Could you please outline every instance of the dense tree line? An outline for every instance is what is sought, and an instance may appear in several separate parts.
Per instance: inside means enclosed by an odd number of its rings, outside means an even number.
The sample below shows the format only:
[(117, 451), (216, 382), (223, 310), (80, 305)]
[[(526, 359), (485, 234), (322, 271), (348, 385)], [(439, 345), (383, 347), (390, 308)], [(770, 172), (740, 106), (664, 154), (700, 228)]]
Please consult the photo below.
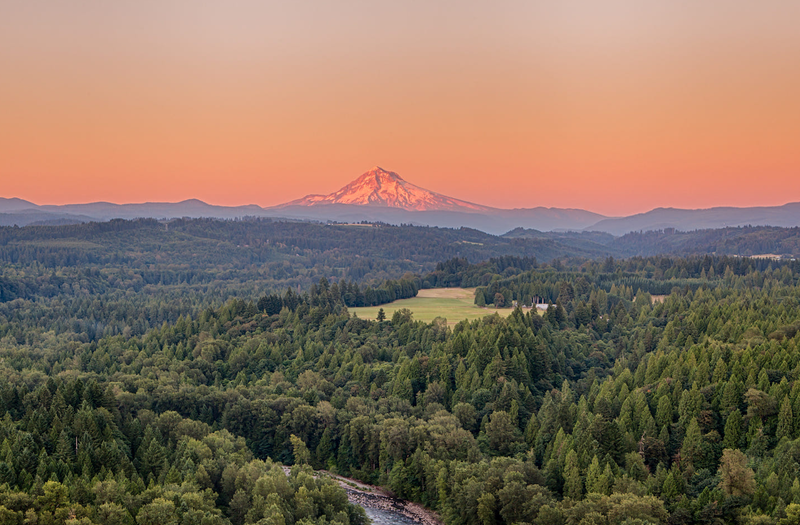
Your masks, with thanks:
[[(800, 261), (776, 261), (764, 259), (705, 255), (683, 258), (661, 256), (615, 260), (610, 257), (603, 260), (586, 261), (576, 266), (570, 277), (581, 290), (591, 286), (619, 295), (631, 300), (640, 292), (656, 295), (669, 295), (676, 289), (687, 291), (729, 285), (733, 276), (751, 274), (760, 276), (766, 269), (780, 271), (780, 280), (786, 284), (792, 284), (795, 273), (800, 272)], [(548, 265), (537, 265), (535, 261), (522, 258), (507, 257), (500, 259), (493, 259), (472, 265), (461, 259), (455, 259), (437, 268), (437, 279), (425, 278), (426, 282), (449, 283), (453, 286), (476, 287), (476, 304), (482, 305), (494, 303), (495, 298), (502, 300), (506, 307), (514, 301), (527, 306), (536, 303), (548, 303), (565, 302), (574, 296), (574, 290), (563, 288), (564, 264), (557, 260)], [(501, 271), (498, 266), (498, 260), (507, 260)], [(763, 278), (755, 277), (757, 286), (763, 285)]]
[[(409, 274), (398, 280), (388, 280), (376, 287), (366, 285), (362, 287), (358, 283), (345, 281), (331, 284), (324, 278), (320, 280), (319, 284), (312, 285), (309, 294), (309, 303), (313, 306), (341, 304), (350, 307), (376, 306), (416, 296), (419, 288), (419, 279)], [(294, 310), (301, 299), (290, 289), (282, 296), (276, 293), (265, 295), (258, 300), (256, 307), (261, 311), (269, 315), (277, 314), (285, 307)]]

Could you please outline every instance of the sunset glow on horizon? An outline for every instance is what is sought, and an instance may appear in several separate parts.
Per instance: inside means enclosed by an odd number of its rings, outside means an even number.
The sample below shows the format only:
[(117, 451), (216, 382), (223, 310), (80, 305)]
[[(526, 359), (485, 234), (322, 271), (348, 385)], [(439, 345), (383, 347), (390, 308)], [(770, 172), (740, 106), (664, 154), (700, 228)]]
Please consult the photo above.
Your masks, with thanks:
[(202, 200), (212, 204), (273, 206), (313, 193), (331, 193), (377, 164), (416, 185), (460, 199), (500, 208), (546, 207), (581, 208), (609, 215), (638, 213), (657, 207), (761, 206), (800, 202), (800, 1), (709, 1), (421, 2), (108, 2), (92, 0), (81, 2), (4, 1), (0, 13), (0, 197), (17, 197), (41, 204)]

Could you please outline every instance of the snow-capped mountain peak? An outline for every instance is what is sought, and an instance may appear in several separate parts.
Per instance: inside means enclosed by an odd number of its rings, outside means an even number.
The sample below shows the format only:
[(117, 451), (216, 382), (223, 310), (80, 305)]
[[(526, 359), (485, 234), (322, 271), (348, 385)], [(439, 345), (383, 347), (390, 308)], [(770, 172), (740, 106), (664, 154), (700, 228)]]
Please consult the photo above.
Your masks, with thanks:
[(423, 211), (445, 210), (450, 211), (489, 211), (491, 208), (456, 199), (430, 191), (410, 183), (405, 180), (397, 173), (385, 170), (377, 165), (336, 192), (326, 195), (309, 195), (303, 198), (288, 203), (284, 206), (311, 206), (329, 204), (340, 204), (400, 208), (408, 210)]

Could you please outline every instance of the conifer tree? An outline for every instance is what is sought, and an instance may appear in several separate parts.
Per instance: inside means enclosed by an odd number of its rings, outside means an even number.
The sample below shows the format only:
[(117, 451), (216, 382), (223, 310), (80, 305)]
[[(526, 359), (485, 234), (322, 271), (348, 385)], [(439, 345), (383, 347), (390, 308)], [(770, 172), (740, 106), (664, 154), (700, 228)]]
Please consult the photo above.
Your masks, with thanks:
[(791, 403), (788, 395), (786, 395), (781, 405), (778, 418), (778, 424), (776, 434), (777, 439), (779, 440), (785, 437), (791, 439), (792, 439), (794, 431), (794, 421)]
[(730, 414), (725, 424), (724, 432), (723, 447), (731, 449), (738, 449), (740, 445), (742, 433), (742, 416), (738, 409), (734, 409)]
[(603, 493), (602, 488), (599, 483), (602, 472), (597, 456), (595, 454), (586, 472), (586, 489), (587, 493)]
[(681, 449), (681, 458), (693, 464), (700, 460), (702, 455), (702, 436), (697, 419), (692, 419), (686, 431), (686, 432)]
[(564, 467), (564, 496), (574, 499), (580, 499), (583, 488), (583, 483), (578, 466), (578, 460), (576, 452), (574, 450), (570, 450), (566, 457)]

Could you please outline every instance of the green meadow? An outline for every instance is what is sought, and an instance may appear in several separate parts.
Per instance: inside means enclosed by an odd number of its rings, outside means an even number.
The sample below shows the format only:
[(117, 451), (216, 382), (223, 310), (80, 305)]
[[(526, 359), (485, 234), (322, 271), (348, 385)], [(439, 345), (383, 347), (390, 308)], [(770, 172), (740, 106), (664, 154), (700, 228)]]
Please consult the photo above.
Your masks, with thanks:
[(373, 319), (377, 317), (379, 309), (383, 308), (389, 321), (396, 310), (406, 308), (412, 311), (414, 319), (429, 322), (438, 317), (444, 317), (451, 326), (465, 319), (472, 320), (497, 313), (504, 317), (508, 316), (512, 312), (513, 308), (480, 308), (474, 304), (474, 288), (437, 288), (419, 290), (417, 297), (399, 300), (380, 306), (347, 308), (350, 312), (356, 314), (359, 318)]

